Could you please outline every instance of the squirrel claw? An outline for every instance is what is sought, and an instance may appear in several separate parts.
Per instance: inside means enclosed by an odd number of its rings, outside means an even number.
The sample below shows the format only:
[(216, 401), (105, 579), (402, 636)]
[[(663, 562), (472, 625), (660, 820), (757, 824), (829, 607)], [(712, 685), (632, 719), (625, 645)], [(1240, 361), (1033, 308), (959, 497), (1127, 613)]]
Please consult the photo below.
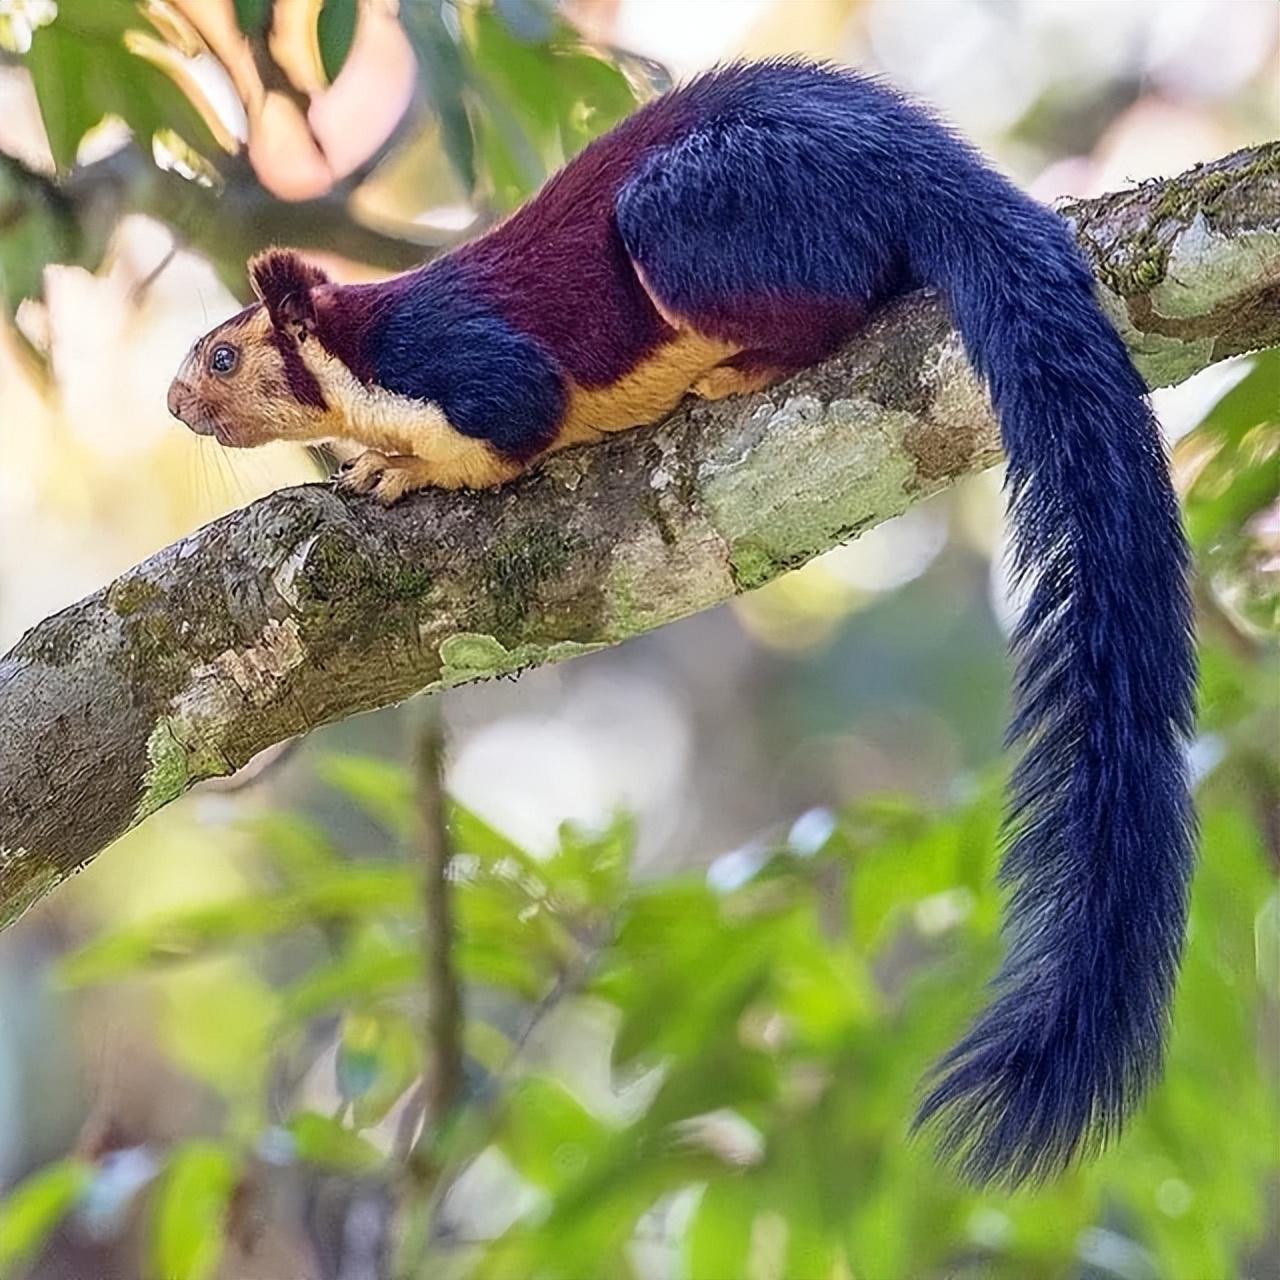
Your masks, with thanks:
[(369, 495), (384, 506), (392, 505), (411, 492), (429, 486), (431, 482), (424, 462), (420, 459), (408, 456), (388, 456), (376, 450), (368, 450), (342, 466), (334, 478), (335, 486), (341, 491)]
[(376, 450), (367, 450), (355, 458), (347, 460), (339, 469), (335, 477), (335, 486), (341, 490), (362, 494), (367, 494), (374, 490), (384, 474), (392, 464), (390, 457)]

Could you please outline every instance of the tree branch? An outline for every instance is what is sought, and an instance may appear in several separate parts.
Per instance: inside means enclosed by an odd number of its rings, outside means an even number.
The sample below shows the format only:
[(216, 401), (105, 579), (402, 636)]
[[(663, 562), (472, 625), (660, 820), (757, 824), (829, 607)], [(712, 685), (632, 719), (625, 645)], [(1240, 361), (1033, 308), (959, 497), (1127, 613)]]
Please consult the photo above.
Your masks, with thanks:
[[(764, 394), (714, 404), (688, 403), (663, 425), (564, 455), (504, 490), (477, 494), (423, 493), (389, 512), (318, 485), (281, 491), (190, 535), (88, 598), (38, 625), (0, 663), (0, 924), (10, 921), (129, 828), (203, 779), (229, 773), (275, 742), (411, 695), (550, 662), (620, 641), (752, 589), (998, 458), (998, 439), (988, 404), (937, 301), (921, 294), (887, 308), (842, 354)], [(1179, 177), (1068, 208), (1102, 283), (1102, 295), (1152, 385), (1174, 382), (1227, 355), (1280, 342), (1280, 144), (1232, 155)]]
[[(393, 233), (361, 223), (352, 212), (349, 199), (357, 183), (348, 178), (323, 195), (300, 201), (279, 200), (262, 187), (245, 156), (219, 157), (222, 186), (216, 192), (159, 166), (136, 143), (130, 143), (102, 158), (77, 168), (62, 180), (31, 170), (15, 157), (0, 153), (0, 166), (25, 195), (25, 207), (15, 203), (6, 215), (15, 222), (36, 207), (56, 217), (60, 237), (81, 265), (97, 266), (115, 229), (127, 215), (142, 214), (167, 224), (184, 242), (196, 246), (239, 295), (247, 292), (244, 262), (257, 251), (281, 242), (305, 249), (319, 249), (389, 270), (406, 270), (450, 245), (449, 237), (407, 224)], [(4, 230), (4, 211), (0, 209), (0, 230)]]

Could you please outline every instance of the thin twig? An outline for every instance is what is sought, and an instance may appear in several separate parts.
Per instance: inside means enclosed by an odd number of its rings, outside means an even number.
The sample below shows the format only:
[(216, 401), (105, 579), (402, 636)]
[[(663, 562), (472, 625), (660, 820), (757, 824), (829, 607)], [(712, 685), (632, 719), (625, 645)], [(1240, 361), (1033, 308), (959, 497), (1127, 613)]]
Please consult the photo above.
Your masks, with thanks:
[(464, 1086), (463, 1047), (464, 1014), (459, 979), (453, 960), (453, 927), (451, 889), (448, 874), (450, 851), (442, 777), (443, 737), (437, 699), (427, 699), (415, 743), (418, 819), (416, 837), (422, 873), (422, 902), (424, 925), (424, 954), (427, 1007), (424, 1028), (426, 1122), (409, 1162), (415, 1181), (434, 1181), (436, 1161), (432, 1153), (437, 1134), (460, 1102)]
[(134, 307), (140, 306), (155, 283), (175, 260), (179, 251), (178, 241), (171, 233), (169, 246), (159, 262), (131, 287), (129, 294), (129, 304)]
[(427, 1111), (428, 1099), (428, 1087), (425, 1077), (420, 1077), (405, 1101), (398, 1119), (391, 1148), (392, 1163), (394, 1168), (404, 1170), (409, 1168), (418, 1134)]
[(438, 1173), (429, 1194), (427, 1221), (435, 1221), (445, 1198), (451, 1189), (463, 1177), (494, 1138), (506, 1112), (512, 1085), (515, 1081), (527, 1046), (534, 1033), (563, 1002), (580, 991), (613, 933), (611, 926), (600, 940), (588, 942), (577, 962), (559, 973), (554, 983), (532, 1008), (512, 1041), (507, 1055), (487, 1092), (489, 1100), (476, 1117), (478, 1124), (465, 1151), (453, 1153)]

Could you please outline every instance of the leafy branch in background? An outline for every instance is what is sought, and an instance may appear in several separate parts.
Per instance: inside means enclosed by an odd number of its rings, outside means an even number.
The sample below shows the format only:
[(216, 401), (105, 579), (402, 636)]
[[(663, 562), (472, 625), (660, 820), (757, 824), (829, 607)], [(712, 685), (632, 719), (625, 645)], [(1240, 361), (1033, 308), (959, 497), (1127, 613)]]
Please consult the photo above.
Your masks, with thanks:
[[(749, 1254), (772, 1250), (780, 1276), (934, 1276), (965, 1253), (990, 1276), (1049, 1277), (1105, 1248), (1099, 1221), (1122, 1222), (1162, 1276), (1228, 1275), (1262, 1219), (1252, 1188), (1276, 1165), (1267, 1141), (1276, 1107), (1260, 1074), (1232, 1078), (1233, 1124), (1204, 1124), (1201, 1076), (1215, 1061), (1251, 1061), (1256, 1023), (1276, 1000), (1275, 975), (1254, 975), (1253, 928), (1277, 929), (1274, 898), (1255, 830), (1241, 809), (1230, 748), (1206, 795), (1205, 840), (1213, 852), (1199, 879), (1169, 1078), (1119, 1150), (1038, 1197), (979, 1199), (956, 1187), (903, 1132), (918, 1070), (955, 1032), (996, 954), (997, 902), (992, 886), (998, 787), (948, 811), (928, 813), (905, 801), (876, 800), (842, 816), (812, 814), (791, 832), (713, 862), (707, 875), (633, 882), (627, 822), (593, 835), (567, 826), (550, 857), (534, 857), (457, 804), (450, 806), (456, 971), (467, 992), (462, 1037), (466, 1066), (454, 1120), (436, 1143), (428, 1236), (409, 1233), (393, 1275), (423, 1275), (447, 1261), (480, 1278), (630, 1276), (637, 1247), (657, 1251), (697, 1280), (749, 1274)], [(124, 1153), (54, 1164), (16, 1191), (0, 1219), (0, 1262), (32, 1255), (59, 1220), (100, 1199), (115, 1202), (121, 1226), (135, 1197), (146, 1196), (154, 1273), (189, 1280), (212, 1277), (222, 1251), (241, 1256), (235, 1205), (282, 1183), (307, 1197), (321, 1181), (344, 1187), (350, 1212), (378, 1185), (403, 1214), (385, 1218), (385, 1254), (424, 1206), (398, 1190), (404, 1171), (396, 1140), (425, 1061), (414, 1027), (423, 1015), (421, 865), (356, 857), (301, 820), (274, 816), (257, 824), (264, 880), (256, 893), (109, 934), (66, 962), (69, 983), (131, 982), (139, 997), (221, 956), (228, 993), (217, 1004), (222, 1055), (206, 1055), (200, 1039), (170, 1035), (183, 1068), (225, 1094), (229, 1131), (155, 1152), (153, 1176), (122, 1199), (109, 1195)], [(411, 776), (373, 759), (333, 758), (321, 767), (329, 782), (408, 848), (419, 825)], [(337, 1046), (326, 1074), (285, 1069), (319, 1034)], [(481, 1159), (506, 1171), (483, 1199), (453, 1196)], [(274, 951), (295, 956), (291, 977), (277, 989), (259, 979)], [(267, 1113), (268, 1081), (301, 1078), (276, 1118)], [(219, 1061), (247, 1051), (253, 1067), (229, 1084)], [(1153, 1170), (1169, 1189), (1151, 1199)]]
[(455, 935), (454, 909), (449, 879), (452, 859), (444, 785), (444, 742), (438, 702), (428, 702), (423, 710), (416, 745), (414, 763), (417, 809), (414, 833), (419, 856), (423, 917), (424, 972), (423, 987), (427, 1007), (423, 1025), (424, 1068), (422, 1094), (422, 1133), (411, 1149), (409, 1165), (417, 1183), (431, 1187), (440, 1178), (440, 1163), (435, 1154), (452, 1121), (465, 1089), (462, 1037), (463, 1015), (458, 975), (454, 959)]
[[(454, 199), (470, 204), (482, 223), (522, 201), (557, 165), (662, 84), (662, 72), (617, 50), (607, 56), (585, 47), (549, 4), (455, 5), (449, 0), (427, 0), (402, 7), (403, 33), (418, 65), (417, 87), (392, 132), (371, 140), (364, 161), (307, 198), (287, 199), (273, 193), (279, 147), (324, 151), (307, 111), (334, 88), (372, 8), (355, 0), (329, 0), (313, 7), (310, 33), (292, 24), (289, 43), (275, 29), (273, 0), (235, 0), (233, 26), (231, 0), (176, 0), (171, 6), (123, 0), (60, 0), (59, 5), (33, 8), (33, 21), (19, 30), (0, 28), (0, 47), (31, 75), (56, 172), (46, 173), (0, 152), (0, 306), (11, 317), (24, 299), (38, 298), (43, 270), (50, 262), (99, 268), (120, 220), (133, 213), (154, 217), (207, 257), (236, 294), (246, 293), (245, 260), (267, 244), (286, 242), (391, 270), (414, 265), (457, 234), (420, 219), (423, 212)], [(412, 155), (411, 173), (394, 182), (402, 217), (374, 224), (358, 212), (360, 189), (402, 151)], [(128, 130), (106, 156), (79, 161), (83, 141), (109, 117)]]

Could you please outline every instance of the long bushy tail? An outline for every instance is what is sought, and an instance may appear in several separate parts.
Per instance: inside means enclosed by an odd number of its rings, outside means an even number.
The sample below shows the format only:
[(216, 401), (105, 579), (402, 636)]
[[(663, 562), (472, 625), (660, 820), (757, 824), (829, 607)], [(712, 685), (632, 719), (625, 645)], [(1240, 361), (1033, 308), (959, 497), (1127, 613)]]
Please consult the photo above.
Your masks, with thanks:
[(1094, 300), (1092, 279), (1062, 221), (991, 175), (989, 197), (938, 228), (917, 268), (946, 294), (972, 360), (989, 381), (1005, 444), (1015, 573), (1029, 600), (1012, 641), (1017, 667), (1011, 741), (1026, 748), (1013, 778), (1002, 878), (1010, 889), (1005, 926), (1007, 953), (989, 1005), (962, 1041), (938, 1064), (915, 1123), (937, 1122), (944, 1150), (976, 1184), (1038, 1182), (1107, 1143), (1158, 1074), (1185, 929), (1194, 835), (1184, 750), (1193, 715), (1195, 667), (1186, 584), (1187, 552), (1158, 430), (1124, 346)]

